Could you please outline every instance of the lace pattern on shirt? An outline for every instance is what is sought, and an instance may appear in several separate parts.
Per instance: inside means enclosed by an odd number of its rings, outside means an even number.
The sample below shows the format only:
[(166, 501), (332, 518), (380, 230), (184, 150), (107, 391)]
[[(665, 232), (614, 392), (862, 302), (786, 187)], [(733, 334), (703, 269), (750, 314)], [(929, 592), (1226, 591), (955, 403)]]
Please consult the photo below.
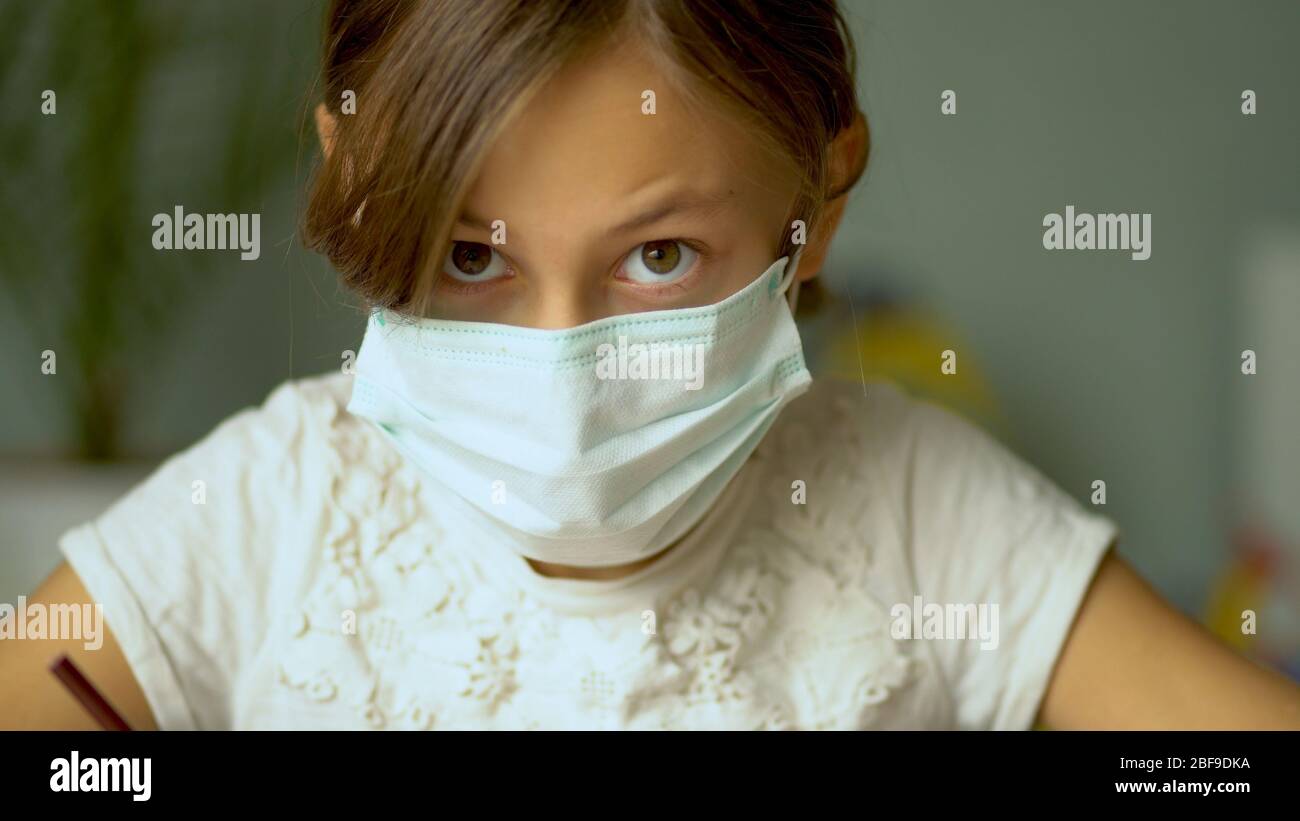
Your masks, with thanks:
[[(844, 399), (778, 422), (753, 458), (761, 462), (762, 492), (715, 575), (664, 602), (650, 622), (639, 612), (607, 617), (565, 617), (541, 606), (521, 591), (513, 596), (484, 581), (479, 566), (437, 546), (447, 537), (429, 514), (420, 478), (380, 436), (337, 406), (328, 420), (331, 493), (321, 567), (299, 608), (281, 621), (282, 652), (275, 683), (292, 697), (319, 704), (345, 704), (363, 727), (383, 728), (724, 728), (765, 729), (869, 726), (873, 710), (908, 681), (909, 661), (889, 635), (887, 611), (863, 592), (871, 561), (870, 546), (861, 544), (871, 500), (844, 501), (867, 486), (844, 454), (863, 447)], [(795, 505), (790, 485), (802, 479), (809, 499)], [(829, 429), (845, 439), (828, 448), (814, 438)]]

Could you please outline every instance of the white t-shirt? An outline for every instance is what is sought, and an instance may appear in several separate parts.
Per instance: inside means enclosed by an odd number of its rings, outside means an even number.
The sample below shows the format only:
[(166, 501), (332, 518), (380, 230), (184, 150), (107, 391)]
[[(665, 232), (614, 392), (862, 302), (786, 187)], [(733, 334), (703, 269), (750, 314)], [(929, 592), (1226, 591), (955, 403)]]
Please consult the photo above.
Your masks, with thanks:
[(862, 385), (820, 381), (786, 408), (748, 463), (687, 541), (636, 574), (612, 581), (549, 578), (463, 520), (371, 424), (346, 412), (352, 377), (335, 374), (285, 382), (260, 406), (235, 414), (195, 445), (173, 457), (94, 521), (66, 532), (59, 546), (95, 600), (99, 601), (161, 728), (493, 728), (497, 729), (1030, 728), (1079, 604), (1117, 528), (1110, 519), (1085, 509), (988, 435), (955, 414), (882, 381)]

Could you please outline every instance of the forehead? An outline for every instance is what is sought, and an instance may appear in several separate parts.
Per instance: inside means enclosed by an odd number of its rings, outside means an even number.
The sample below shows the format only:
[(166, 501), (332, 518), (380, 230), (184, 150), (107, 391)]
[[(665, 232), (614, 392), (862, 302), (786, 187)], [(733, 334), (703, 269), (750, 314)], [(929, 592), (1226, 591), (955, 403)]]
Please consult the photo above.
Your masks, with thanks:
[[(509, 209), (517, 220), (541, 213), (554, 220), (596, 219), (611, 206), (647, 201), (664, 192), (683, 189), (711, 193), (735, 192), (740, 200), (761, 190), (770, 192), (784, 169), (782, 161), (761, 150), (748, 129), (727, 112), (706, 102), (691, 105), (641, 47), (618, 42), (572, 62), (546, 83), (502, 132), (488, 152), (469, 195), (467, 210), (504, 216), (503, 209)], [(642, 113), (646, 90), (654, 93), (654, 114)]]

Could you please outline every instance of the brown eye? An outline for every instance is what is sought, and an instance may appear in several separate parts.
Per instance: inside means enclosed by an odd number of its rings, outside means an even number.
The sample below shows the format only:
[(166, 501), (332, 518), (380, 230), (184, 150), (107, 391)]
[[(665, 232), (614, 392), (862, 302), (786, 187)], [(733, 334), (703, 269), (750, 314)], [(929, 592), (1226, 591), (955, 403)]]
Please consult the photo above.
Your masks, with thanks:
[(698, 256), (696, 251), (682, 242), (669, 239), (644, 243), (627, 256), (624, 265), (627, 280), (641, 284), (651, 284), (675, 281), (690, 271)]
[(665, 275), (672, 273), (678, 264), (681, 256), (678, 243), (671, 240), (662, 240), (643, 244), (641, 252), (642, 262), (648, 270), (657, 274)]
[(454, 279), (466, 282), (480, 281), (495, 278), (505, 272), (506, 266), (501, 255), (489, 246), (482, 243), (455, 241), (449, 253), (444, 268), (446, 274)]

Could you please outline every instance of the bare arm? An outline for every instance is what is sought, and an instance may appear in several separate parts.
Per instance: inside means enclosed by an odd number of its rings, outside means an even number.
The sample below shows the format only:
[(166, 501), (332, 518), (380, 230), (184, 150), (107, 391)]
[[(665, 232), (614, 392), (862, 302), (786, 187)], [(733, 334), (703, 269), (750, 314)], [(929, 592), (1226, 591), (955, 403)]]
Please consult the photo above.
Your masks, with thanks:
[[(65, 652), (135, 730), (158, 729), (146, 700), (127, 663), (116, 638), (105, 623), (102, 645), (96, 650), (86, 650), (81, 639), (57, 640), (0, 640), (0, 729), (99, 729), (98, 725), (48, 670), (49, 663)], [(26, 601), (30, 603), (91, 603), (92, 599), (73, 570), (64, 561)]]
[(1041, 708), (1040, 721), (1056, 729), (1300, 729), (1300, 688), (1289, 680), (1244, 658), (1167, 603), (1111, 550), (1104, 559), (1081, 608), (1060, 657)]

